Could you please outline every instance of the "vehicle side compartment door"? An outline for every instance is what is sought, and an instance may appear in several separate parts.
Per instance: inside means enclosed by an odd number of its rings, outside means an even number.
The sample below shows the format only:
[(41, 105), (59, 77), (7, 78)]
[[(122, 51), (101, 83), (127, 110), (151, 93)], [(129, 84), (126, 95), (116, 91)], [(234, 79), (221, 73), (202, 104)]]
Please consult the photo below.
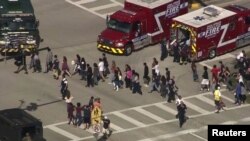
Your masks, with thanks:
[(136, 22), (133, 26), (133, 30), (135, 35), (134, 37), (136, 38), (132, 39), (132, 41), (134, 45), (134, 49), (136, 50), (140, 48), (145, 47), (143, 46), (150, 43), (149, 37), (146, 33), (146, 28), (145, 30), (146, 22), (142, 23), (143, 22)]

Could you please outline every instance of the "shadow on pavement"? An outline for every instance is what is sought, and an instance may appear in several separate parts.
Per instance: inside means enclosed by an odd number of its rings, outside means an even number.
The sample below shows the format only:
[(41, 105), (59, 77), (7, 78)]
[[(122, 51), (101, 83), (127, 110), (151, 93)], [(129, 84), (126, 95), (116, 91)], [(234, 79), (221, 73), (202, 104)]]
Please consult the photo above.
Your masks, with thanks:
[(57, 100), (50, 102), (49, 102), (42, 104), (39, 105), (36, 103), (31, 102), (28, 106), (25, 107), (27, 108), (21, 108), (22, 106), (25, 102), (24, 100), (18, 100), (20, 101), (20, 105), (17, 107), (23, 109), (24, 110), (33, 111), (37, 110), (38, 107), (44, 106), (55, 103), (60, 102), (63, 100)]

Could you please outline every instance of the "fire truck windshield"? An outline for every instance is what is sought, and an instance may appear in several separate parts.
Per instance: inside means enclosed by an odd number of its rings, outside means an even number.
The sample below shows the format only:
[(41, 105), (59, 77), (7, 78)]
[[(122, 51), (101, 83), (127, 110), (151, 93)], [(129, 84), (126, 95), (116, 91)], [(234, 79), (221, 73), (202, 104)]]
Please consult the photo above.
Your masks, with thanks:
[(108, 25), (108, 28), (122, 32), (127, 33), (129, 33), (131, 29), (132, 25), (132, 24), (125, 22), (121, 22), (114, 19), (110, 19), (108, 22), (107, 27)]
[(3, 31), (14, 31), (29, 30), (34, 30), (36, 27), (36, 23), (31, 21), (7, 21), (0, 23), (0, 29)]

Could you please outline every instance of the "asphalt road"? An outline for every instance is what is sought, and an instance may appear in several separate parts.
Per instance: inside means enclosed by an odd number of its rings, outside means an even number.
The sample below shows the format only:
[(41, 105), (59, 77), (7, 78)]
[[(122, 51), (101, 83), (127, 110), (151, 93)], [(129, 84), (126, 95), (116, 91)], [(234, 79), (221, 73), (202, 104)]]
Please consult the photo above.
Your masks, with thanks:
[[(161, 73), (165, 73), (164, 68), (166, 67), (170, 68), (171, 74), (176, 76), (176, 82), (180, 89), (179, 92), (184, 98), (188, 106), (188, 114), (190, 118), (187, 123), (182, 129), (179, 128), (177, 120), (175, 119), (176, 109), (174, 104), (165, 104), (166, 100), (161, 98), (158, 93), (148, 93), (149, 89), (143, 86), (143, 95), (132, 95), (130, 90), (125, 89), (115, 92), (112, 87), (107, 81), (93, 88), (85, 88), (86, 82), (80, 80), (80, 77), (76, 75), (68, 79), (69, 81), (69, 88), (74, 98), (73, 103), (80, 102), (85, 105), (91, 96), (100, 97), (105, 114), (108, 114), (112, 122), (113, 134), (108, 140), (113, 141), (165, 141), (170, 138), (174, 141), (182, 141), (186, 140), (199, 141), (206, 140), (206, 127), (208, 124), (233, 123), (243, 124), (250, 123), (249, 116), (249, 105), (243, 105), (239, 107), (233, 105), (233, 94), (225, 90), (222, 92), (227, 106), (227, 111), (218, 114), (214, 114), (214, 108), (211, 93), (199, 92), (199, 83), (192, 82), (190, 65), (182, 66), (172, 63), (172, 58), (168, 58), (160, 64)], [(76, 54), (82, 55), (91, 66), (102, 54), (96, 48), (96, 39), (101, 30), (105, 28), (105, 13), (109, 13), (120, 8), (123, 0), (104, 0), (100, 1), (90, 0), (84, 0), (80, 1), (74, 0), (42, 0), (32, 0), (37, 17), (40, 21), (40, 31), (44, 41), (41, 46), (50, 46), (54, 54), (57, 54), (62, 61), (62, 56), (68, 56), (69, 63), (74, 59)], [(52, 79), (52, 74), (34, 73), (30, 70), (28, 76), (22, 72), (18, 74), (13, 73), (16, 68), (13, 64), (13, 61), (8, 61), (0, 64), (1, 69), (0, 78), (2, 81), (0, 87), (1, 91), (0, 96), (0, 109), (14, 108), (19, 107), (25, 109), (30, 113), (41, 120), (44, 126), (44, 137), (49, 141), (71, 141), (96, 140), (92, 130), (84, 130), (67, 125), (66, 103), (61, 101), (60, 92), (60, 81)], [(143, 62), (148, 62), (150, 67), (153, 57), (160, 58), (160, 45), (154, 45), (146, 48), (127, 57), (107, 55), (108, 61), (114, 60), (123, 71), (125, 64), (130, 64), (132, 68), (142, 74), (143, 72)], [(218, 60), (223, 60), (227, 65), (231, 65), (234, 60), (233, 55), (239, 51), (221, 57), (214, 60), (204, 61), (198, 65), (198, 71), (201, 75), (203, 65), (211, 66), (214, 64), (218, 64)], [(233, 1), (225, 1), (226, 5), (233, 2), (250, 7), (250, 3), (245, 0), (237, 0)], [(40, 57), (44, 68), (44, 63), (46, 52), (41, 52)], [(105, 7), (104, 4), (111, 4), (115, 7)], [(249, 46), (244, 49), (249, 49)]]

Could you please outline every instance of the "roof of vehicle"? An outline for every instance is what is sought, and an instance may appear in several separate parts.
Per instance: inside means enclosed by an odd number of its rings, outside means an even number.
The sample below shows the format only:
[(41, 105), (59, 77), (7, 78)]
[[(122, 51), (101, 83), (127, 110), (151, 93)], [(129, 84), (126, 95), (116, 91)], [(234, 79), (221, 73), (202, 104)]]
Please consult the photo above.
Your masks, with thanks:
[(239, 5), (235, 5), (231, 4), (233, 5), (229, 5), (223, 8), (225, 8), (226, 9), (234, 12), (239, 13), (247, 11), (250, 11), (250, 9), (247, 8)]
[(153, 9), (160, 6), (173, 1), (175, 0), (126, 0), (127, 2), (132, 3), (136, 5), (141, 5), (139, 6), (145, 7), (151, 9)]
[(15, 108), (13, 109), (8, 109), (0, 111), (0, 117), (1, 121), (3, 121), (10, 124), (10, 125), (15, 126), (21, 126), (33, 124), (35, 123), (36, 125), (37, 123), (41, 124), (41, 121), (37, 119), (23, 110), (21, 109)]
[(193, 27), (198, 28), (220, 20), (231, 16), (236, 15), (236, 13), (226, 9), (213, 5), (209, 5), (209, 6), (201, 8), (195, 11), (185, 14), (181, 16), (179, 16), (173, 19), (175, 21), (177, 21)]
[(1, 15), (12, 15), (14, 14), (19, 15), (27, 13), (32, 13), (33, 15), (34, 11), (34, 10), (30, 0), (0, 0), (0, 11)]

